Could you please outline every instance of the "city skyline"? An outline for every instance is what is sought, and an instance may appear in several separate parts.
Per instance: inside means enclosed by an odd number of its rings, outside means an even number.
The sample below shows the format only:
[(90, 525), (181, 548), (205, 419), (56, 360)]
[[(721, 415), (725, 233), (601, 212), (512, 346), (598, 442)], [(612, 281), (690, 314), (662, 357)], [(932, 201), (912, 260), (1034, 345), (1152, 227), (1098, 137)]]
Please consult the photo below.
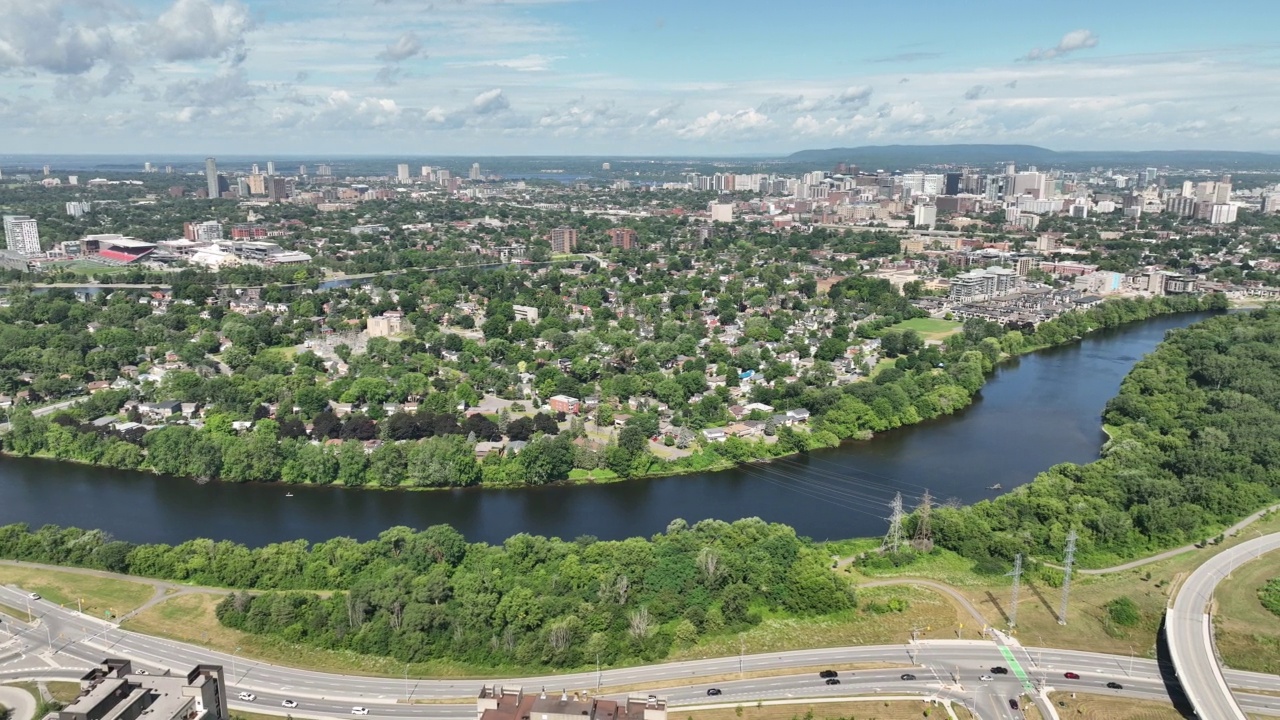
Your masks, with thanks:
[(1280, 129), (1272, 120), (1280, 106), (1280, 47), (1268, 35), (1280, 9), (1264, 2), (1235, 2), (1227, 23), (1204, 23), (1187, 2), (1166, 3), (1159, 11), (1089, 3), (1079, 12), (1046, 16), (994, 1), (954, 17), (925, 12), (906, 18), (888, 8), (811, 3), (802, 17), (786, 18), (740, 3), (626, 5), (578, 0), (377, 0), (369, 4), (329, 0), (303, 4), (274, 0), (127, 0), (111, 5), (72, 0), (32, 4), (0, 0), (0, 127), (28, 152), (114, 153), (303, 154), (328, 150), (348, 154), (692, 155), (781, 154), (814, 147), (894, 144), (1027, 143), (1063, 150), (1184, 149), (1280, 151)]

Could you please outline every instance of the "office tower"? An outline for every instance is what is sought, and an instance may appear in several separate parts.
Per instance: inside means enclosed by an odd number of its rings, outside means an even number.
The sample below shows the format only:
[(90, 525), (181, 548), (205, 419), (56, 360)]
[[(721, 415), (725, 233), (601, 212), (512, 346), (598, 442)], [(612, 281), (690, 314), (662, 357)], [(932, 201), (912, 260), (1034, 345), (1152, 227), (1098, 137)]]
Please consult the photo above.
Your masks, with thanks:
[(323, 177), (332, 177), (332, 169), (330, 165), (326, 164), (319, 164), (317, 167), (317, 175)]
[(29, 216), (15, 215), (4, 215), (3, 224), (6, 243), (7, 248), (27, 256), (39, 255), (41, 251), (37, 221)]
[(216, 159), (212, 157), (207, 157), (205, 163), (205, 172), (208, 197), (212, 199), (219, 197), (219, 186)]
[(267, 188), (269, 199), (275, 201), (283, 201), (288, 199), (291, 195), (289, 188), (287, 179), (282, 177), (275, 176), (267, 178)]
[(66, 214), (72, 217), (78, 218), (91, 211), (91, 204), (88, 202), (72, 201), (66, 203)]
[(51, 170), (50, 165), (44, 165), (43, 168), (43, 175), (47, 177), (51, 175)]
[(239, 197), (247, 197), (251, 194), (248, 179), (244, 177), (237, 178), (237, 193)]
[(421, 178), (430, 180), (432, 167), (424, 165), (425, 166), (421, 166), (420, 175)]
[(926, 226), (931, 228), (936, 225), (937, 217), (937, 207), (934, 205), (922, 205), (913, 206), (913, 225), (918, 227), (922, 226)]
[(166, 165), (165, 168), (165, 173), (168, 174), (173, 174), (173, 169), (172, 165)]
[(299, 166), (298, 173), (299, 177), (306, 177), (308, 168), (305, 164)]
[(78, 186), (78, 175), (68, 175), (68, 184), (72, 186)]
[(477, 161), (471, 167), (469, 177), (470, 180), (480, 180), (482, 177), (480, 165)]
[(953, 173), (945, 173), (943, 185), (942, 194), (949, 195), (958, 195), (961, 191), (961, 182), (963, 177), (962, 173)]
[(402, 183), (406, 183), (410, 181), (409, 166), (407, 163), (402, 163), (397, 165), (397, 180)]
[(1262, 213), (1273, 213), (1280, 212), (1280, 193), (1271, 193), (1263, 196), (1260, 209)]
[(276, 174), (274, 161), (267, 161), (267, 176), (273, 176)]
[(578, 232), (576, 229), (567, 227), (557, 227), (551, 231), (550, 240), (552, 252), (555, 254), (565, 254), (572, 253), (576, 249), (578, 237)]
[(144, 172), (149, 173), (153, 172), (152, 163), (150, 162), (144, 162)]
[(254, 163), (251, 167), (251, 174), (255, 175), (260, 174), (259, 167), (258, 163)]

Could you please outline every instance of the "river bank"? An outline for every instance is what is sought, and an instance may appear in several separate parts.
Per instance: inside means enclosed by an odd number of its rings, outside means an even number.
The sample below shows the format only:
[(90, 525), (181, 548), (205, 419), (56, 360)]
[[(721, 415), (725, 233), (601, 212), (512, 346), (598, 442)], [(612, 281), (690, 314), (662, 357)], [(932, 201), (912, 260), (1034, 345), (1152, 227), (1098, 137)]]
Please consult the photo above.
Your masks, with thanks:
[(987, 487), (996, 483), (1012, 490), (1058, 462), (1085, 463), (1097, 458), (1105, 437), (1099, 429), (1099, 414), (1134, 362), (1161, 342), (1166, 331), (1211, 316), (1203, 314), (1165, 316), (1091, 334), (1082, 341), (1012, 358), (998, 366), (969, 406), (951, 415), (877, 434), (876, 438), (714, 472), (691, 471), (681, 476), (493, 490), (468, 487), (432, 493), (351, 493), (341, 486), (211, 482), (204, 484), (143, 472), (11, 457), (0, 460), (0, 523), (22, 522), (99, 528), (133, 542), (179, 542), (196, 536), (233, 540), (253, 546), (302, 538), (317, 542), (340, 534), (367, 540), (392, 525), (452, 524), (474, 541), (501, 542), (514, 533), (569, 537), (581, 534), (613, 539), (653, 534), (677, 517), (734, 519), (755, 516), (792, 525), (799, 533), (820, 539), (883, 535), (888, 502), (900, 491), (910, 507), (927, 486), (936, 498), (970, 504), (990, 497)]

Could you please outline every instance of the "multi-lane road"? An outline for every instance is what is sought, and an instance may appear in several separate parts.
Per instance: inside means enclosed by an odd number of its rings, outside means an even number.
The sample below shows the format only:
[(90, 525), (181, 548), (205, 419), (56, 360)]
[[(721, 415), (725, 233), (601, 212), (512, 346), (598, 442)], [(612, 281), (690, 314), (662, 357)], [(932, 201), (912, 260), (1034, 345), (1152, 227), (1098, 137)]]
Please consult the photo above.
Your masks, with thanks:
[[(488, 681), (534, 689), (591, 691), (624, 687), (660, 693), (674, 706), (713, 701), (734, 703), (776, 698), (845, 696), (865, 694), (911, 694), (949, 698), (972, 708), (980, 718), (1020, 718), (1008, 707), (1008, 700), (1048, 686), (1063, 690), (1151, 698), (1168, 698), (1160, 668), (1149, 660), (1074, 651), (1032, 648), (970, 640), (809, 650), (690, 661), (602, 671)], [(33, 678), (75, 678), (106, 656), (126, 657), (148, 671), (185, 671), (198, 662), (215, 662), (225, 666), (230, 692), (249, 691), (258, 695), (253, 703), (233, 702), (233, 707), (284, 714), (281, 703), (288, 698), (300, 705), (290, 712), (303, 716), (349, 716), (352, 706), (368, 706), (372, 717), (474, 718), (474, 699), (482, 680), (427, 680), (346, 676), (269, 665), (191, 645), (125, 631), (109, 623), (42, 601), (29, 601), (39, 624), (30, 625), (8, 618), (0, 628), (0, 679)], [(1247, 712), (1280, 716), (1280, 677), (1254, 673), (1226, 672), (1225, 680), (1242, 691), (1238, 695)], [(841, 671), (841, 685), (826, 686), (812, 669), (827, 667), (843, 668), (856, 664), (883, 664), (888, 668)], [(0, 588), (0, 603), (23, 609), (28, 593), (16, 588)], [(982, 680), (996, 666), (1011, 668), (1011, 673)], [(705, 691), (714, 685), (723, 694), (709, 699)], [(1121, 682), (1123, 690), (1106, 689), (1107, 681)], [(1063, 678), (1068, 671), (1080, 674), (1079, 681)], [(915, 675), (916, 680), (901, 680), (903, 672)], [(406, 700), (429, 702), (411, 706)]]
[(1166, 613), (1165, 631), (1171, 657), (1181, 685), (1197, 715), (1208, 720), (1246, 720), (1247, 705), (1232, 695), (1230, 673), (1225, 673), (1218, 662), (1214, 646), (1211, 615), (1208, 611), (1217, 584), (1242, 564), (1280, 547), (1280, 533), (1252, 539), (1218, 553), (1201, 565), (1182, 583)]

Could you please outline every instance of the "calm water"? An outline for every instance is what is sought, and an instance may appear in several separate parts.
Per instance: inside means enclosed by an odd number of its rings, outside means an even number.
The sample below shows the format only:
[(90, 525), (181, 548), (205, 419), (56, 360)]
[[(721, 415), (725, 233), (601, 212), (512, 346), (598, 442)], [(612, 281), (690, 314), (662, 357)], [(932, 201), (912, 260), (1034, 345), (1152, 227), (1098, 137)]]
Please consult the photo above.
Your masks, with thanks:
[(985, 488), (999, 482), (1007, 490), (1032, 479), (1036, 473), (1060, 462), (1087, 462), (1096, 458), (1101, 444), (1100, 413), (1134, 363), (1158, 344), (1167, 330), (1203, 320), (1205, 313), (1162, 317), (1090, 337), (1080, 344), (1040, 352), (1001, 366), (972, 406), (957, 415), (800, 458), (727, 471), (612, 484), (510, 490), (410, 491), (353, 491), (340, 488), (210, 484), (31, 459), (0, 458), (0, 523), (58, 524), (100, 528), (129, 541), (177, 543), (197, 536), (233, 540), (252, 545), (301, 538), (317, 541), (343, 534), (365, 540), (392, 525), (453, 524), (471, 540), (496, 542), (520, 532), (570, 538), (585, 534), (614, 539), (661, 532), (673, 518), (730, 520), (752, 516), (790, 524), (802, 534), (821, 539), (882, 534), (892, 493), (902, 491), (909, 509), (926, 486), (937, 499), (973, 502), (997, 494)]

